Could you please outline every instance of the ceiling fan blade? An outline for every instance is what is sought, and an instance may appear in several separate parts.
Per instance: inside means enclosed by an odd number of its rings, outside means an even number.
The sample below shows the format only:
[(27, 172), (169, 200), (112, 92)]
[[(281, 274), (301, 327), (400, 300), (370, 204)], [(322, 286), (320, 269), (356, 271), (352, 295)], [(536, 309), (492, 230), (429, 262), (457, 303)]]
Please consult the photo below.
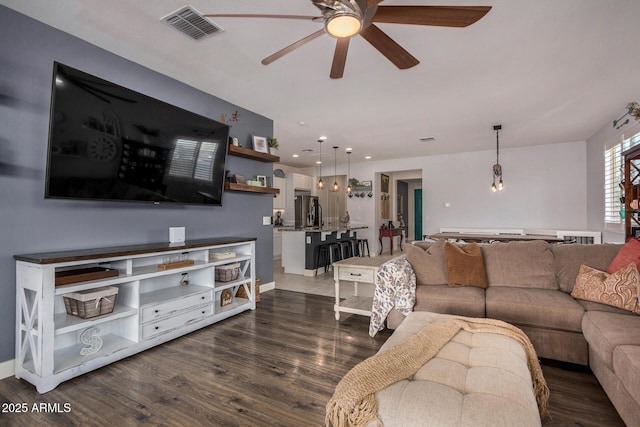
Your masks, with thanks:
[(321, 29), (297, 41), (286, 47), (263, 59), (261, 62), (263, 65), (267, 65), (296, 49), (325, 33), (324, 29)]
[(334, 79), (338, 79), (343, 77), (346, 61), (350, 39), (349, 37), (342, 37), (337, 39), (336, 47), (330, 74), (330, 78)]
[(491, 6), (379, 6), (376, 13), (372, 18), (372, 22), (383, 23), (392, 23), (435, 26), (456, 27), (465, 27), (476, 22), (486, 15), (491, 10)]
[(312, 20), (315, 19), (322, 18), (322, 16), (291, 15), (265, 14), (203, 14), (204, 17), (219, 17), (242, 18), (265, 18), (288, 19)]
[(366, 39), (369, 43), (381, 53), (390, 61), (400, 69), (407, 69), (419, 64), (419, 61), (375, 25), (371, 24), (360, 32), (360, 35)]

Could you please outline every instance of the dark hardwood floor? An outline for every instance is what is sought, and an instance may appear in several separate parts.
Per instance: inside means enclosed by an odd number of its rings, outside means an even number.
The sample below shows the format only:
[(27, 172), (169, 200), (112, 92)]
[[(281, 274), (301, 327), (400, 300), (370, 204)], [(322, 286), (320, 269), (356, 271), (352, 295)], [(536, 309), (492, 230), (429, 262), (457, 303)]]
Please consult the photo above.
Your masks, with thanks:
[[(27, 404), (27, 413), (0, 413), (0, 426), (139, 426), (323, 426), (325, 406), (339, 380), (355, 364), (376, 352), (391, 333), (385, 330), (374, 338), (368, 337), (368, 317), (343, 315), (340, 323), (334, 319), (333, 298), (280, 290), (262, 293), (257, 311), (242, 314), (64, 383), (49, 393), (39, 395), (32, 385), (12, 377), (0, 381), (0, 398), (3, 410), (12, 404)], [(552, 418), (544, 421), (544, 426), (624, 426), (594, 376), (586, 370), (570, 370), (549, 362), (543, 369), (551, 390), (550, 409)], [(34, 404), (48, 412), (33, 411)]]

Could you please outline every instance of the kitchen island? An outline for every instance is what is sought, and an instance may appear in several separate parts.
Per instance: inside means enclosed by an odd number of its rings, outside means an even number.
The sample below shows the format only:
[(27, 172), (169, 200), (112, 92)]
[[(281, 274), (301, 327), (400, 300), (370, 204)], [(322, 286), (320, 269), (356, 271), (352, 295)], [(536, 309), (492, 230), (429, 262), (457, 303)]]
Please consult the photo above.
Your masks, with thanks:
[(282, 263), (285, 273), (296, 274), (307, 276), (314, 276), (316, 273), (316, 267), (324, 269), (324, 265), (315, 266), (316, 256), (320, 245), (328, 243), (337, 243), (353, 239), (357, 237), (357, 230), (369, 228), (366, 226), (347, 226), (338, 227), (324, 227), (320, 229), (316, 227), (297, 228), (293, 227), (280, 227), (279, 230), (282, 231)]

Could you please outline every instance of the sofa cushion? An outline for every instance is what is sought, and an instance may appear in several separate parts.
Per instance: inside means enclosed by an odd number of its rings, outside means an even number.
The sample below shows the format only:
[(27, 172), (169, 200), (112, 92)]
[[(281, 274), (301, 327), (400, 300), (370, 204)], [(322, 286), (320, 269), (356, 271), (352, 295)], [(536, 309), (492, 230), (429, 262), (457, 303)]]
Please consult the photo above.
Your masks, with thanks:
[(489, 283), (489, 287), (504, 286), (526, 288), (559, 289), (556, 277), (554, 260), (548, 243), (543, 241), (496, 243), (481, 246), (483, 254)]
[(640, 345), (640, 316), (630, 314), (621, 314), (598, 311), (589, 311), (584, 315), (582, 323), (582, 331), (590, 347), (590, 351), (595, 352), (603, 361), (610, 370), (613, 370), (613, 353), (615, 348), (620, 345)]
[(414, 311), (422, 311), (438, 313), (451, 314), (473, 317), (485, 317), (485, 290), (477, 287), (458, 287), (452, 288), (445, 285), (439, 285), (435, 286), (418, 286), (416, 289), (416, 302), (414, 306)]
[(489, 287), (486, 291), (486, 317), (498, 319), (518, 325), (539, 327), (567, 331), (580, 332), (584, 308), (567, 294), (558, 290), (513, 288), (505, 287)]
[(635, 396), (637, 400), (640, 399), (640, 345), (621, 345), (616, 347), (613, 353), (613, 362), (614, 372), (631, 396)]
[(447, 268), (448, 285), (451, 287), (468, 286), (473, 286), (483, 288), (487, 288), (487, 275), (481, 249), (477, 243), (472, 243), (463, 247), (458, 246), (448, 242), (444, 245), (445, 260)]
[(583, 300), (575, 300), (581, 305), (582, 305), (585, 311), (602, 311), (623, 314), (629, 314), (629, 311), (608, 305), (603, 304), (595, 302)]
[(638, 301), (638, 295), (640, 284), (640, 276), (635, 262), (630, 264), (622, 268), (611, 274), (583, 265), (580, 268), (571, 296), (578, 299), (591, 301), (609, 305), (636, 313), (640, 315), (640, 305)]
[(440, 240), (430, 244), (424, 249), (417, 244), (413, 245), (405, 245), (404, 249), (408, 260), (412, 267), (416, 276), (416, 283), (418, 286), (423, 285), (438, 285), (447, 284), (447, 273), (445, 261), (444, 248), (445, 240)]
[(581, 265), (583, 264), (601, 271), (606, 271), (618, 252), (625, 245), (619, 244), (556, 244), (551, 246), (551, 250), (554, 256), (557, 279), (561, 290), (568, 293), (572, 291), (574, 285)]
[(620, 250), (609, 266), (607, 270), (608, 273), (613, 273), (617, 271), (630, 263), (635, 263), (640, 269), (640, 239), (634, 238), (630, 238), (627, 242)]

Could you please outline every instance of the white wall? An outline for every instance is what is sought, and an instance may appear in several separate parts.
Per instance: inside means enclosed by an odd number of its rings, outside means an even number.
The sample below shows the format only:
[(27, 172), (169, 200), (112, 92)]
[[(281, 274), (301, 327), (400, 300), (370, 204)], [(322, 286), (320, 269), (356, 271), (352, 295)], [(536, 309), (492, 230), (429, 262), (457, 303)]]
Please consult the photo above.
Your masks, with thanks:
[[(379, 196), (379, 184), (374, 178), (376, 172), (390, 172), (422, 169), (423, 206), (423, 233), (430, 234), (437, 232), (440, 228), (449, 226), (495, 228), (542, 228), (587, 229), (587, 169), (586, 141), (507, 149), (502, 149), (500, 158), (504, 173), (505, 190), (497, 193), (491, 192), (492, 166), (495, 162), (495, 151), (488, 151), (392, 160), (351, 163), (351, 176), (361, 181), (374, 180), (374, 193)], [(372, 251), (379, 251), (376, 203), (380, 197), (348, 199), (347, 203), (352, 223), (370, 226), (368, 230), (359, 234), (368, 238)], [(444, 207), (445, 202), (451, 206)]]

